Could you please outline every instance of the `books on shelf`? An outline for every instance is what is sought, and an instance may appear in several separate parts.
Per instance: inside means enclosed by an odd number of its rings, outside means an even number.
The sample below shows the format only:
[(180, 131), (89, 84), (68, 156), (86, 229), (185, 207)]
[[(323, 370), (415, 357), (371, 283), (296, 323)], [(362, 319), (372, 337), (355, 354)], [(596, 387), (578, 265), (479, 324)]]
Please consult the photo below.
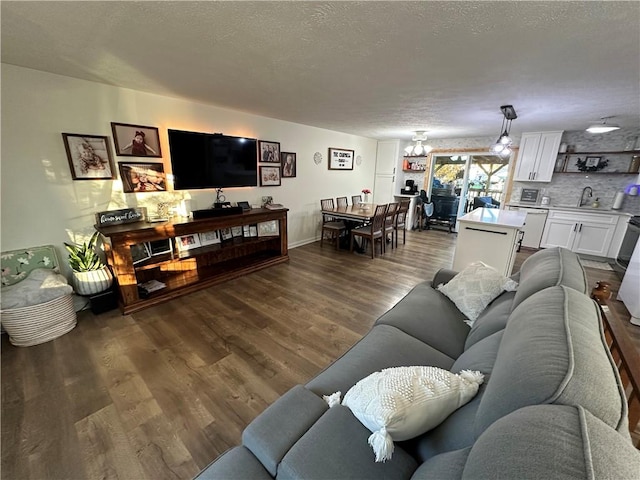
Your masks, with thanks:
[(157, 280), (153, 279), (143, 283), (138, 284), (138, 289), (142, 292), (148, 295), (153, 292), (160, 290), (166, 287), (166, 284)]

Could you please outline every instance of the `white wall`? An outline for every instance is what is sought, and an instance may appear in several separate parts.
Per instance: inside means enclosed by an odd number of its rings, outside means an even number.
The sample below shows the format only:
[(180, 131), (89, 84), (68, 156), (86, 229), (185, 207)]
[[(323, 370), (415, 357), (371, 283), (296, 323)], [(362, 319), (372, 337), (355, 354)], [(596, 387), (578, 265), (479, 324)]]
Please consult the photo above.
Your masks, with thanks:
[[(1, 247), (3, 251), (46, 244), (55, 244), (62, 259), (66, 257), (62, 245), (64, 241), (83, 241), (93, 230), (94, 212), (133, 206), (146, 206), (154, 212), (159, 201), (177, 202), (190, 196), (193, 208), (208, 208), (215, 200), (215, 190), (157, 193), (123, 193), (120, 180), (72, 181), (61, 132), (108, 136), (114, 153), (110, 122), (126, 123), (159, 127), (163, 158), (153, 161), (163, 161), (166, 173), (171, 171), (167, 128), (207, 132), (214, 132), (280, 142), (282, 151), (297, 152), (297, 177), (282, 179), (282, 187), (264, 187), (224, 189), (228, 201), (246, 200), (253, 204), (259, 204), (263, 195), (269, 195), (289, 208), (289, 246), (297, 246), (319, 238), (319, 199), (357, 194), (364, 188), (373, 185), (376, 156), (376, 140), (253, 115), (193, 102), (95, 83), (18, 67), (2, 64), (1, 225)], [(351, 149), (363, 159), (352, 171), (330, 171), (327, 167), (328, 147)], [(116, 171), (118, 161), (144, 161), (135, 157), (114, 157)], [(315, 152), (323, 153), (323, 162), (317, 166), (312, 159)]]

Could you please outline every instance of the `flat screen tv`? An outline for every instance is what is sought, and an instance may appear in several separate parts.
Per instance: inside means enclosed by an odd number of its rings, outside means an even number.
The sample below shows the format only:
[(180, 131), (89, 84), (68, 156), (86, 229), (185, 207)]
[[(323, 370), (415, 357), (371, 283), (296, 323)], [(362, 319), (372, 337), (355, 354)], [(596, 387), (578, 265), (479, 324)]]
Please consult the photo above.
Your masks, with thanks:
[(172, 168), (174, 179), (174, 188), (178, 190), (257, 186), (257, 139), (228, 136), (224, 135), (182, 131), (168, 129), (168, 135)]

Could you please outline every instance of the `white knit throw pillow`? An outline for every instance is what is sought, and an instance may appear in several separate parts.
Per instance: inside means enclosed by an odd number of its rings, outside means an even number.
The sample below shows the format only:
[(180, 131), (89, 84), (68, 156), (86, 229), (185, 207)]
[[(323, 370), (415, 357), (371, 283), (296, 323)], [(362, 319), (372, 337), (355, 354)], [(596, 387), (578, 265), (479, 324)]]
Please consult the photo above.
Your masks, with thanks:
[(437, 289), (451, 300), (462, 313), (469, 319), (464, 322), (471, 326), (479, 316), (492, 301), (504, 291), (515, 291), (518, 285), (516, 282), (504, 276), (492, 267), (478, 261), (469, 265), (455, 276), (446, 284), (439, 285)]
[[(474, 397), (484, 377), (480, 372), (462, 371), (459, 375), (436, 367), (422, 366), (388, 368), (372, 374), (356, 383), (346, 394), (342, 403), (349, 408), (362, 424), (373, 432), (368, 441), (374, 450), (376, 463), (391, 459), (394, 448), (393, 442), (413, 438), (437, 426), (453, 412)], [(339, 403), (339, 392), (325, 397), (330, 406)]]

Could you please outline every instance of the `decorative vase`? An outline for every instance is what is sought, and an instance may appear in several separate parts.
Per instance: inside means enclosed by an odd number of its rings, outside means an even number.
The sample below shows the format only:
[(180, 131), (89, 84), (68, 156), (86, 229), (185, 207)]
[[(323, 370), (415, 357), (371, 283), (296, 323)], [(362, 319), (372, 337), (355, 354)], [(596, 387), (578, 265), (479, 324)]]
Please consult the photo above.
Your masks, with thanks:
[(110, 288), (113, 282), (113, 277), (109, 268), (105, 266), (100, 269), (82, 272), (73, 271), (73, 275), (75, 290), (77, 294), (87, 296), (96, 294), (104, 291)]
[(369, 194), (363, 194), (363, 204), (362, 202), (361, 207), (363, 210), (367, 210), (369, 207)]

